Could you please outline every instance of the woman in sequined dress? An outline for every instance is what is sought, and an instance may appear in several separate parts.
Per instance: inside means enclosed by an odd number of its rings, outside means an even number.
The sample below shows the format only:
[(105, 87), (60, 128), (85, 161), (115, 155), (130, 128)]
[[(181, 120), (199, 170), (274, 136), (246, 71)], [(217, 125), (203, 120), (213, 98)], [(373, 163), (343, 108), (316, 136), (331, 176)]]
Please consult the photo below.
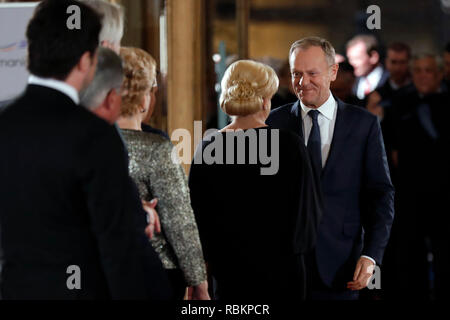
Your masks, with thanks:
[(190, 197), (185, 174), (181, 166), (172, 161), (171, 154), (174, 147), (167, 139), (157, 134), (141, 131), (141, 123), (154, 108), (156, 76), (156, 64), (153, 58), (145, 51), (137, 48), (130, 48), (122, 47), (120, 53), (124, 63), (124, 77), (121, 113), (118, 123), (129, 153), (129, 171), (137, 186), (142, 199), (148, 201), (154, 198), (158, 199), (157, 209), (161, 223), (161, 232), (154, 235), (151, 241), (161, 260), (171, 282), (177, 299), (182, 299), (185, 292), (186, 286), (192, 287), (192, 299), (209, 299), (207, 287), (205, 264), (194, 215), (190, 203)]

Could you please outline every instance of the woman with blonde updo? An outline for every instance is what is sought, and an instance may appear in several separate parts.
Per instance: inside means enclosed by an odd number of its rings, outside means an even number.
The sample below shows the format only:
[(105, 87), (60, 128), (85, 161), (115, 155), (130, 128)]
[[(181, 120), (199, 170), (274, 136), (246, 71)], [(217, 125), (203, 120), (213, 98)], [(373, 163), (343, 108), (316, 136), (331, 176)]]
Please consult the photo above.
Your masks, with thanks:
[(232, 122), (220, 131), (205, 138), (196, 152), (189, 176), (189, 185), (191, 192), (191, 203), (195, 214), (210, 275), (216, 279), (215, 298), (225, 300), (254, 300), (301, 299), (305, 297), (305, 274), (303, 258), (314, 246), (319, 218), (321, 214), (321, 199), (305, 146), (300, 137), (287, 131), (270, 128), (265, 122), (270, 112), (271, 100), (278, 87), (278, 79), (273, 69), (261, 63), (248, 60), (242, 60), (234, 63), (227, 69), (221, 83), (222, 89), (220, 104), (223, 111), (232, 117)]
[(141, 123), (148, 113), (153, 111), (155, 96), (152, 89), (156, 82), (156, 62), (146, 51), (136, 48), (129, 48), (121, 47), (120, 54), (124, 63), (124, 76), (121, 114), (118, 123), (129, 153), (129, 168), (130, 174), (137, 186), (142, 199), (148, 201), (154, 198), (158, 199), (157, 211), (161, 222), (161, 232), (154, 235), (151, 241), (154, 248), (158, 254), (172, 284), (176, 298), (182, 300), (187, 286), (192, 287), (190, 298), (205, 300), (209, 299), (207, 287), (205, 263), (195, 220), (189, 198), (189, 191), (184, 171), (180, 165), (173, 162), (171, 156), (174, 147), (169, 140), (158, 134), (143, 132), (141, 128)]
[(260, 63), (248, 60), (242, 60), (234, 63), (227, 69), (222, 80), (222, 93), (220, 97), (220, 106), (225, 113), (232, 116), (233, 122), (222, 130), (235, 129), (241, 129), (254, 128), (260, 126), (266, 126), (265, 122), (271, 109), (271, 98), (277, 90), (279, 82), (275, 72), (272, 68)]

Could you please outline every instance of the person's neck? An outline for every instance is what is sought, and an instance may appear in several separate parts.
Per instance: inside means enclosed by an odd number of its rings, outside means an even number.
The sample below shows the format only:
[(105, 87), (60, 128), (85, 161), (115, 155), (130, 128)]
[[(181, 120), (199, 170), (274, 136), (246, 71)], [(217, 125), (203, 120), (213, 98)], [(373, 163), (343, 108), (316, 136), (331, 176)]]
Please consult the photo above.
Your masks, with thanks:
[(76, 89), (77, 92), (80, 92), (85, 89), (90, 84), (86, 82), (86, 74), (84, 73), (78, 72), (75, 67), (69, 74), (63, 82), (64, 82), (72, 87)]
[(405, 78), (397, 80), (395, 80), (391, 78), (391, 80), (394, 84), (400, 88), (410, 83), (410, 79), (409, 77), (405, 77)]
[(134, 130), (138, 131), (142, 131), (141, 124), (141, 120), (139, 116), (132, 116), (130, 117), (120, 117), (117, 121), (117, 125), (122, 129)]
[(224, 127), (221, 131), (230, 130), (240, 130), (238, 129), (244, 130), (253, 128), (266, 127), (265, 119), (262, 117), (257, 116), (253, 114), (252, 115), (244, 116), (240, 116), (234, 117), (233, 121), (228, 126)]
[(440, 88), (437, 88), (432, 90), (425, 92), (427, 93), (419, 92), (418, 90), (419, 97), (424, 98), (435, 95), (440, 93)]
[(82, 82), (75, 80), (77, 79), (68, 78), (62, 82), (66, 83), (65, 84), (69, 85), (74, 88), (78, 93), (84, 89), (83, 86)]
[(372, 67), (364, 76), (365, 77), (367, 77), (375, 71), (373, 70), (376, 70), (380, 65), (381, 64), (377, 64), (373, 66)]

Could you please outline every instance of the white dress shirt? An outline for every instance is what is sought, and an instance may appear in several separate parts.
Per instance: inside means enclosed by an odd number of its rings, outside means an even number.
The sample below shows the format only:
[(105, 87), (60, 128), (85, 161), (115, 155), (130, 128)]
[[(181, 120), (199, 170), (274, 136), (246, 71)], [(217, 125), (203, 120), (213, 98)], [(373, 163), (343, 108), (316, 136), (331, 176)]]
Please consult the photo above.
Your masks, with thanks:
[(366, 76), (365, 77), (361, 77), (358, 82), (357, 93), (357, 97), (361, 100), (365, 98), (365, 93), (367, 86), (367, 82), (369, 82), (370, 86), (370, 91), (374, 91), (376, 89), (379, 82), (380, 81), (383, 74), (383, 70), (382, 66), (379, 65)]
[[(303, 122), (303, 127), (305, 142), (306, 146), (311, 131), (312, 125), (312, 120), (308, 113), (311, 110), (315, 110), (319, 111), (318, 118), (318, 122), (320, 130), (321, 146), (322, 164), (322, 168), (324, 167), (328, 158), (330, 150), (333, 137), (337, 114), (337, 103), (330, 91), (329, 97), (325, 103), (316, 109), (310, 108), (304, 105), (300, 99), (301, 109), (301, 114)], [(376, 264), (375, 260), (370, 257), (362, 255), (361, 257), (364, 257), (370, 260), (375, 264)]]
[(28, 80), (28, 84), (38, 85), (54, 89), (66, 95), (77, 105), (78, 105), (80, 101), (78, 92), (76, 89), (65, 82), (59, 80), (47, 78), (42, 78), (34, 75), (30, 75)]
[(329, 97), (325, 103), (316, 109), (310, 108), (304, 105), (300, 99), (301, 109), (301, 113), (303, 122), (303, 126), (305, 141), (306, 146), (307, 144), (312, 126), (312, 120), (308, 113), (311, 110), (315, 110), (319, 111), (318, 119), (318, 123), (320, 128), (321, 148), (322, 162), (322, 168), (324, 167), (328, 157), (331, 146), (334, 130), (336, 120), (337, 110), (337, 103), (330, 91)]

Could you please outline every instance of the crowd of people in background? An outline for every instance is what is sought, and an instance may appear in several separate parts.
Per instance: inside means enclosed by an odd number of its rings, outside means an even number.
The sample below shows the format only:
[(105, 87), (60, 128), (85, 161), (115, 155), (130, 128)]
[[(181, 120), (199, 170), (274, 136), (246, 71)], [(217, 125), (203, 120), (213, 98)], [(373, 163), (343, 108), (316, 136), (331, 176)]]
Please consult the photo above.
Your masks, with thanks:
[(408, 299), (427, 299), (442, 298), (448, 296), (447, 292), (450, 251), (445, 229), (448, 224), (448, 211), (445, 200), (450, 194), (448, 162), (449, 131), (446, 122), (450, 113), (449, 82), (449, 71), (450, 43), (446, 45), (445, 50), (441, 56), (427, 52), (419, 48), (412, 50), (408, 44), (401, 42), (394, 42), (388, 45), (384, 65), (380, 61), (380, 46), (373, 34), (354, 37), (347, 45), (348, 62), (354, 67), (355, 81), (353, 95), (346, 98), (354, 101), (355, 95), (360, 101), (359, 105), (377, 116), (380, 121), (392, 179), (396, 189), (396, 214), (389, 243), (382, 268), (384, 298), (397, 300), (399, 296)]
[[(425, 53), (412, 54), (411, 48), (401, 41), (388, 44), (385, 62), (377, 38), (369, 34), (357, 35), (347, 42), (345, 56), (337, 54), (329, 40), (310, 36), (292, 43), (288, 61), (279, 68), (278, 76), (268, 64), (242, 59), (229, 65), (221, 82), (220, 108), (232, 119), (228, 125), (202, 141), (196, 152), (212, 149), (245, 164), (192, 163), (188, 179), (181, 165), (173, 161), (174, 147), (166, 133), (146, 124), (154, 112), (157, 86), (155, 59), (143, 49), (121, 46), (124, 24), (122, 7), (102, 0), (44, 0), (39, 4), (27, 28), (30, 78), (25, 93), (0, 110), (0, 143), (6, 148), (0, 163), (1, 290), (4, 299), (75, 299), (234, 300), (273, 300), (442, 299), (448, 296), (450, 257), (450, 243), (445, 234), (450, 219), (445, 205), (450, 192), (448, 115), (450, 103), (450, 43), (441, 56)], [(251, 162), (251, 151), (262, 149), (261, 135), (278, 138), (268, 146), (270, 151), (279, 153), (279, 169), (271, 176), (260, 175), (263, 161)], [(82, 11), (82, 29), (74, 32), (65, 28), (67, 6), (78, 5)], [(364, 291), (377, 265), (381, 267), (382, 290)], [(75, 265), (82, 270), (82, 277), (69, 286), (67, 268)], [(237, 132), (242, 135), (247, 157), (239, 158)], [(232, 146), (214, 143), (232, 134)]]

